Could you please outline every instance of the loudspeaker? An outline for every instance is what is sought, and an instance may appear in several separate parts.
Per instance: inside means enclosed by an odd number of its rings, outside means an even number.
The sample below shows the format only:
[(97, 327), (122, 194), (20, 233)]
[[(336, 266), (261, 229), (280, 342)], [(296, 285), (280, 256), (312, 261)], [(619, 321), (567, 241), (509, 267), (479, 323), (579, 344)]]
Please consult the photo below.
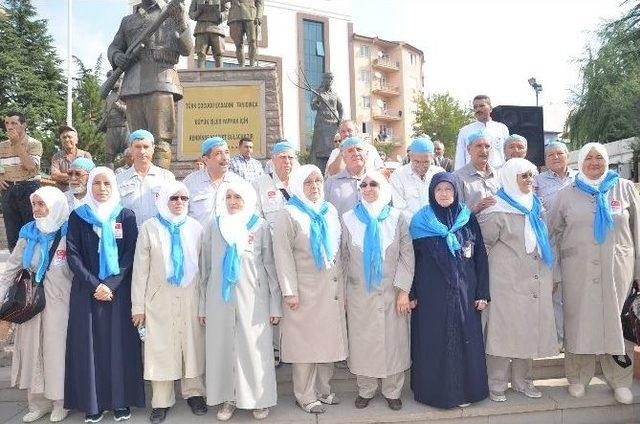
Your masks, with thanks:
[(536, 106), (525, 106), (502, 105), (494, 107), (491, 114), (493, 120), (501, 122), (507, 126), (510, 134), (519, 134), (527, 139), (527, 159), (538, 166), (544, 165), (544, 137), (543, 114), (543, 108)]

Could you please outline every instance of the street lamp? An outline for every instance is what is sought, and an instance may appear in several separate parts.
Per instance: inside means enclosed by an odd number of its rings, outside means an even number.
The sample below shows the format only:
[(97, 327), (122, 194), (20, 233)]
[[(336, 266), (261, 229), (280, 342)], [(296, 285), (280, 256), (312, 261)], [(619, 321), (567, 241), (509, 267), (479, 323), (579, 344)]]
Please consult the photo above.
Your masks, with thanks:
[(534, 89), (536, 97), (536, 106), (538, 106), (538, 102), (539, 94), (542, 90), (543, 89), (541, 84), (537, 82), (535, 78), (531, 76), (528, 80), (529, 85)]

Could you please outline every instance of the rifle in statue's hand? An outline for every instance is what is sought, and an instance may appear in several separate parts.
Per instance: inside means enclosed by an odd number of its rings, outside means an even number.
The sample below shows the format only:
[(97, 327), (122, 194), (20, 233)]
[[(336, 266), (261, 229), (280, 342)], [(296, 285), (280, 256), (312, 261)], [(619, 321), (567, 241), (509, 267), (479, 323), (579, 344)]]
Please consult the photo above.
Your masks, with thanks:
[(134, 63), (138, 60), (138, 57), (147, 44), (150, 37), (156, 33), (164, 21), (177, 12), (174, 9), (180, 10), (180, 4), (185, 0), (171, 0), (169, 4), (162, 11), (158, 18), (145, 28), (135, 41), (129, 46), (124, 54), (128, 59), (124, 65), (116, 67), (101, 87), (101, 97), (106, 98), (121, 75)]

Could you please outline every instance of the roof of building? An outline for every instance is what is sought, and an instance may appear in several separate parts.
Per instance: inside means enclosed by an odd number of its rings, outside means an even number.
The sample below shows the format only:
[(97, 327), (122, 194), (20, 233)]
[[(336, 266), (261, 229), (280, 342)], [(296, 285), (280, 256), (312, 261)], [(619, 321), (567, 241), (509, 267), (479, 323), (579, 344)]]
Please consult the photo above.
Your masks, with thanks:
[(354, 40), (364, 41), (368, 41), (374, 43), (387, 44), (396, 47), (403, 47), (414, 51), (420, 55), (424, 57), (423, 51), (414, 46), (409, 43), (402, 41), (398, 41), (388, 40), (382, 39), (376, 36), (372, 37), (354, 33), (353, 36)]

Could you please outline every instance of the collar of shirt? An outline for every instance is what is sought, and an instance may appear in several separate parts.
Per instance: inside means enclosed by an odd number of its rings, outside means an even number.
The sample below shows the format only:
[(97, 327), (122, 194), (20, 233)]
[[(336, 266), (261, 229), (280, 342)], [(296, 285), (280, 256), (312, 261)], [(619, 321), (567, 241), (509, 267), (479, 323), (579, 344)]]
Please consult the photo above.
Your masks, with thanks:
[(489, 164), (487, 164), (487, 172), (483, 174), (483, 173), (475, 168), (472, 163), (470, 163), (466, 165), (467, 169), (466, 172), (468, 176), (478, 176), (482, 178), (488, 178), (495, 177), (497, 176), (494, 168)]
[[(134, 165), (132, 165), (126, 170), (121, 173), (125, 174), (126, 179), (131, 179), (135, 178), (142, 179), (136, 170)], [(150, 166), (149, 170), (146, 175), (147, 176), (153, 176), (157, 175), (157, 168), (154, 164), (150, 164)]]
[(335, 174), (336, 179), (353, 179), (359, 181), (364, 177), (362, 176), (354, 176), (348, 172), (347, 168), (343, 168), (339, 173)]
[[(199, 174), (198, 176), (200, 182), (215, 185), (210, 176), (206, 167), (196, 172), (200, 173)], [(227, 171), (223, 176), (222, 181), (225, 182), (230, 182), (233, 174), (231, 171)]]
[(274, 184), (277, 189), (283, 189), (287, 190), (287, 188), (279, 178), (276, 172), (274, 171), (270, 176)]
[(561, 180), (574, 177), (577, 173), (577, 171), (570, 168), (567, 168), (567, 170), (565, 174), (561, 176), (557, 174), (553, 171), (551, 169), (547, 169), (543, 174), (545, 174), (549, 178), (559, 179)]

